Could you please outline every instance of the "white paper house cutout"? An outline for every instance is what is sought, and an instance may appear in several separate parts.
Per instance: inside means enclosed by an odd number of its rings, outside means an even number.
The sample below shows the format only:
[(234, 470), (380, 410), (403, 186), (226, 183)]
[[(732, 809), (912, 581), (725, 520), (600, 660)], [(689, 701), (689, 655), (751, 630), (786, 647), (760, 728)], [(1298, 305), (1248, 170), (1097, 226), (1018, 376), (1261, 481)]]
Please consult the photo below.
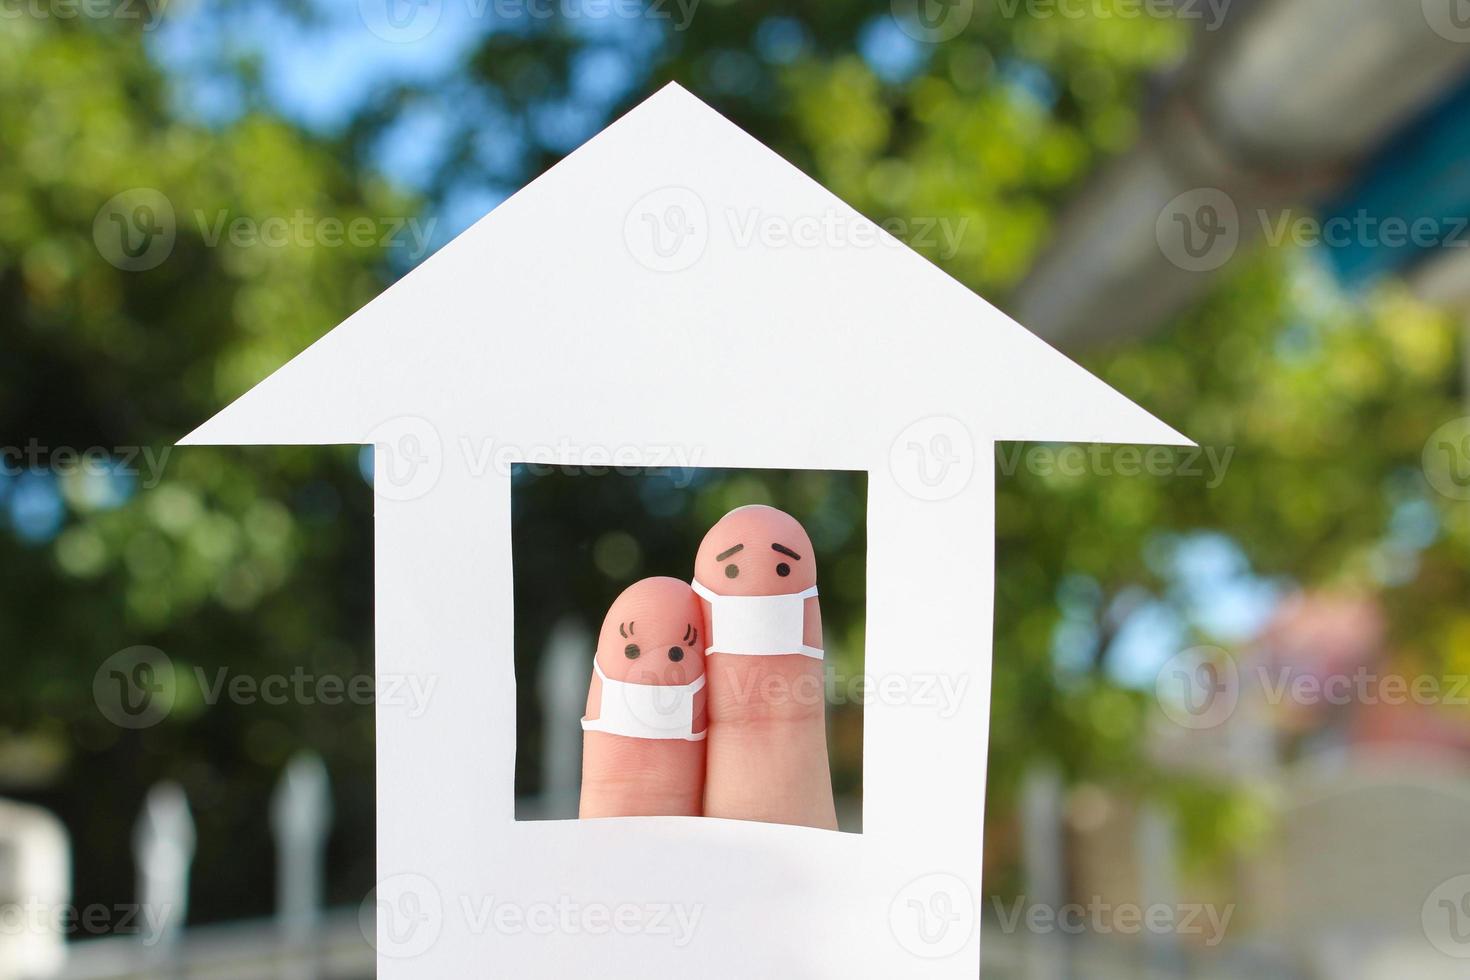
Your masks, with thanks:
[[(976, 976), (993, 589), (994, 442), (1004, 440), (1185, 444), (1189, 442), (1042, 342), (678, 86), (670, 84), (567, 157), (187, 438), (181, 444), (376, 444), (376, 668), (381, 692), (407, 675), (435, 677), (435, 693), (419, 718), (400, 702), (377, 706), (378, 945), (380, 977), (971, 977)], [(608, 463), (662, 465), (665, 446), (697, 449), (701, 466), (867, 470), (869, 479), (866, 669), (872, 679), (969, 678), (958, 712), (942, 718), (932, 705), (878, 696), (866, 703), (862, 835), (696, 817), (515, 822), (512, 772), (516, 752), (508, 457)]]

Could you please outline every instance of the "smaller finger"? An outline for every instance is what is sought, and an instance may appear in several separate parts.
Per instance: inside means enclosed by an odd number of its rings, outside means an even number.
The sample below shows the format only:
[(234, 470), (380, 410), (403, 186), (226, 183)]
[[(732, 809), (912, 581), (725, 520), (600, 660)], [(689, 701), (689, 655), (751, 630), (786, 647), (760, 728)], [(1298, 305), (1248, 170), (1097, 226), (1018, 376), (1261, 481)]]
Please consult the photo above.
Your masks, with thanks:
[(626, 589), (611, 606), (600, 630), (585, 716), (581, 817), (702, 814), (705, 759), (705, 630), (699, 602), (688, 584), (671, 577), (643, 579)]

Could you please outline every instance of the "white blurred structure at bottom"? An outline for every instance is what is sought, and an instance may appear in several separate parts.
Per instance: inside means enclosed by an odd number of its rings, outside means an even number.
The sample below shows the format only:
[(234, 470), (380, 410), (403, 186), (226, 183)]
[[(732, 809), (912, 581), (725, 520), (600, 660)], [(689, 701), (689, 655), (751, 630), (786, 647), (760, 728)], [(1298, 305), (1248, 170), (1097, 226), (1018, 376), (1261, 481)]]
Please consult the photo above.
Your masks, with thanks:
[(64, 908), (70, 893), (70, 864), (68, 836), (59, 820), (43, 809), (0, 799), (0, 911), (11, 910), (6, 927), (0, 930), (0, 980), (53, 975), (62, 965), (65, 952), (60, 928), (52, 928), (48, 911)]

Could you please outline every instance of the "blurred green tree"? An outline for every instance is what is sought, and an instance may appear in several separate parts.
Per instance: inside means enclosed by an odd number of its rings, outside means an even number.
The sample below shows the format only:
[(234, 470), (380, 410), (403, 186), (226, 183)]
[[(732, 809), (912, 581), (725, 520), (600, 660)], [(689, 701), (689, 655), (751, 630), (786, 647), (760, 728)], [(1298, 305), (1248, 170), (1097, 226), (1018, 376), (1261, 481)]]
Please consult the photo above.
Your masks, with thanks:
[[(370, 497), (353, 450), (165, 451), (174, 440), (367, 301), (403, 270), (396, 256), (374, 245), (255, 244), (213, 234), (236, 217), (388, 218), (447, 210), (467, 188), (515, 189), (665, 78), (677, 78), (859, 208), (976, 290), (1002, 299), (1045, 242), (1056, 207), (1087, 173), (1131, 141), (1148, 80), (1178, 62), (1188, 41), (1182, 25), (1164, 20), (1006, 16), (984, 3), (967, 29), (942, 43), (915, 42), (884, 5), (828, 3), (795, 10), (759, 3), (701, 5), (686, 25), (655, 19), (590, 26), (555, 17), (492, 25), (445, 72), (377, 87), (338, 132), (324, 133), (287, 120), (269, 99), (259, 60), (232, 35), (211, 66), (243, 93), (237, 110), (204, 123), (182, 109), (181, 81), (160, 68), (144, 33), (120, 21), (8, 19), (0, 44), (0, 296), (7, 347), (0, 365), (0, 445), (41, 455), (0, 478), (1, 644), (8, 682), (0, 692), (0, 775), (5, 791), (37, 799), (64, 814), (78, 847), (78, 902), (113, 902), (132, 891), (125, 827), (149, 783), (167, 775), (186, 784), (201, 824), (195, 909), (205, 920), (266, 912), (272, 891), (264, 804), (280, 764), (303, 743), (327, 755), (339, 799), (331, 898), (355, 902), (372, 881), (372, 712), (369, 705), (234, 704), (209, 694), (221, 676), (371, 671)], [(1037, 760), (1055, 760), (1071, 780), (1113, 783), (1177, 799), (1202, 854), (1239, 844), (1255, 827), (1248, 802), (1153, 772), (1142, 754), (1151, 696), (1120, 673), (1118, 636), (1134, 611), (1156, 603), (1174, 610), (1193, 640), (1215, 638), (1177, 572), (1180, 550), (1201, 532), (1232, 542), (1256, 574), (1286, 583), (1381, 592), (1400, 657), (1436, 669), (1470, 670), (1466, 508), (1433, 493), (1418, 467), (1426, 435), (1460, 414), (1456, 325), (1392, 289), (1344, 300), (1305, 254), (1279, 249), (1240, 258), (1209, 300), (1149, 340), (1087, 354), (1088, 367), (1231, 462), (1220, 487), (1196, 478), (1034, 472), (1023, 463), (1001, 477), (991, 770), (992, 888), (1007, 888), (1008, 822), (1020, 773)], [(176, 707), (160, 725), (134, 733), (110, 725), (94, 704), (90, 680), (108, 654), (144, 642), (173, 658)], [(377, 173), (376, 150), (403, 120), (430, 111), (443, 121), (445, 146), (415, 194)], [(122, 470), (97, 476), (63, 464), (57, 449), (103, 446)], [(566, 602), (597, 609), (609, 584), (586, 577)], [(622, 64), (622, 86), (587, 89), (599, 58)], [(157, 235), (172, 236), (158, 265), (135, 270)], [(954, 239), (918, 235), (926, 217), (949, 222)], [(237, 3), (222, 10), (267, 6), (312, 19), (301, 5)]]
[[(339, 161), (333, 147), (260, 110), (214, 129), (183, 120), (172, 110), (169, 86), (135, 31), (115, 23), (8, 17), (0, 40), (0, 299), (7, 351), (0, 363), (0, 413), (8, 455), (0, 496), (9, 517), (0, 545), (5, 605), (0, 627), (7, 681), (0, 695), (0, 766), (6, 786), (54, 807), (68, 821), (77, 851), (77, 902), (115, 902), (133, 893), (128, 827), (150, 782), (168, 776), (186, 784), (200, 825), (198, 912), (204, 918), (268, 912), (272, 891), (265, 800), (286, 755), (301, 743), (319, 745), (341, 772), (340, 866), (352, 887), (333, 896), (354, 901), (371, 875), (373, 718), (370, 704), (313, 710), (291, 705), (207, 703), (221, 677), (308, 671), (349, 675), (370, 671), (370, 492), (357, 474), (356, 452), (169, 452), (172, 442), (378, 292), (388, 277), (384, 255), (375, 247), (254, 246), (208, 237), (219, 222), (307, 213), (344, 219), (414, 213), (421, 204)], [(174, 662), (175, 708), (161, 725), (132, 733), (110, 724), (92, 701), (91, 676), (112, 652), (144, 642), (165, 650)], [(150, 246), (157, 236), (154, 268), (130, 269), (128, 254)], [(95, 446), (106, 452), (110, 466), (83, 465), (70, 455)]]

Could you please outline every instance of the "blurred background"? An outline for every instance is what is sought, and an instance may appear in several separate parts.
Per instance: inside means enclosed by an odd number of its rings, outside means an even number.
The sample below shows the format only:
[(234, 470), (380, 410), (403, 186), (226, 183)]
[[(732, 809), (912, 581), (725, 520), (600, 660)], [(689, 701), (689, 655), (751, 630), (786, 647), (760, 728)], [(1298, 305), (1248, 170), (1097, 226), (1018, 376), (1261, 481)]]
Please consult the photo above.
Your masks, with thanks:
[[(749, 0), (241, 0), (93, 3), (35, 0), (0, 10), (0, 652), (0, 976), (371, 976), (357, 911), (374, 882), (370, 464), (357, 449), (169, 449), (172, 444), (665, 80), (676, 79), (897, 236), (1200, 444), (1201, 451), (998, 446), (998, 590), (984, 883), (977, 908), (986, 976), (1456, 977), (1470, 975), (1470, 415), (1466, 345), (1470, 306), (1470, 7), (1465, 0), (841, 0), (780, 5)], [(605, 567), (584, 610), (617, 588)]]

